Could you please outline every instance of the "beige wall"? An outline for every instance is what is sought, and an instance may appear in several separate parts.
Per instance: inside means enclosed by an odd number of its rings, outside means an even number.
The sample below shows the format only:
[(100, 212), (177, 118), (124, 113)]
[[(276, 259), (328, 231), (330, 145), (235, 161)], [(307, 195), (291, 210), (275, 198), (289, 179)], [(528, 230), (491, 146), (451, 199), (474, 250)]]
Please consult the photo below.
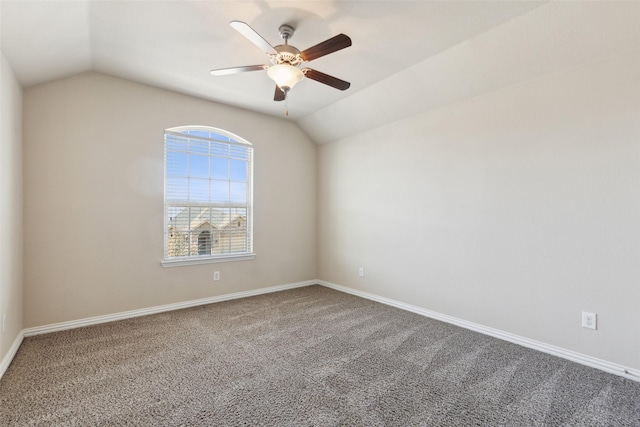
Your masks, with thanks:
[[(640, 265), (640, 54), (637, 50), (434, 111), (424, 113), (317, 148), (293, 123), (90, 72), (28, 89), (24, 99), (24, 223), (25, 229), (24, 328), (317, 278), (383, 296), (635, 368), (640, 368), (640, 339), (637, 335)], [(255, 261), (162, 268), (162, 130), (180, 125), (205, 125), (223, 128), (253, 142), (255, 149)], [(21, 191), (5, 187), (6, 174), (19, 182), (20, 148), (20, 90), (12, 76), (8, 84), (3, 59), (2, 98), (2, 225), (10, 211), (12, 228), (21, 226), (20, 202), (7, 209), (5, 200), (20, 200)], [(2, 282), (2, 310), (11, 300), (11, 332), (2, 336), (3, 352), (21, 329), (19, 294), (6, 298), (7, 289), (20, 289), (19, 267), (11, 287)], [(3, 261), (21, 265), (19, 231), (9, 240), (2, 239)], [(599, 331), (580, 328), (581, 310), (599, 313)], [(16, 125), (17, 133), (5, 138), (6, 122)], [(213, 283), (212, 274), (221, 270), (223, 280)], [(359, 266), (365, 267), (365, 278), (358, 277)], [(7, 83), (15, 94), (6, 97)], [(3, 167), (10, 158), (12, 169)]]
[(3, 359), (23, 327), (23, 264), (22, 237), (23, 213), (22, 142), (22, 90), (3, 54), (0, 54), (0, 320), (6, 314), (6, 327), (4, 332), (0, 332), (0, 360)]
[[(95, 73), (88, 73), (26, 89), (24, 98), (25, 272), (25, 327), (30, 327), (312, 279), (316, 278), (316, 147), (292, 122), (262, 115)], [(184, 125), (204, 125), (225, 129), (253, 143), (255, 160), (254, 179), (254, 242), (255, 260), (168, 268), (161, 267), (163, 252), (163, 129)], [(221, 271), (221, 280), (213, 283), (213, 273)]]
[[(631, 367), (640, 369), (640, 309), (640, 52), (636, 50), (434, 111), (423, 113), (319, 148), (318, 216), (319, 222), (319, 278)], [(580, 328), (582, 310), (598, 313), (598, 331)], [(358, 266), (365, 267), (365, 278), (358, 277)]]

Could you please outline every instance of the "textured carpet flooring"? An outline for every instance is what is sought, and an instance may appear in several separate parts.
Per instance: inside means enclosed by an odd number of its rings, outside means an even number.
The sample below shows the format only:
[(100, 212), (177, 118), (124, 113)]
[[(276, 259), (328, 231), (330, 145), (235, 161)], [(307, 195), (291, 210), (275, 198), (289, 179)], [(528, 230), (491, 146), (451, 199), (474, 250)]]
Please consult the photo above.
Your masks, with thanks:
[(298, 289), (27, 338), (0, 383), (0, 425), (155, 426), (233, 426), (248, 425), (283, 426), (640, 426), (640, 384), (612, 375), (424, 317), (318, 286)]

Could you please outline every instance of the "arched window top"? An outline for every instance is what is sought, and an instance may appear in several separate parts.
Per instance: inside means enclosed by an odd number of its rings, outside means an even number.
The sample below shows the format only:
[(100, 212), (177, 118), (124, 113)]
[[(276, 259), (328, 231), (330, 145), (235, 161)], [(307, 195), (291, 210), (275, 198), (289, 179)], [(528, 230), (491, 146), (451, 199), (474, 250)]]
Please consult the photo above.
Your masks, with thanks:
[(184, 135), (191, 135), (196, 137), (219, 142), (242, 144), (253, 146), (250, 142), (232, 133), (222, 129), (205, 126), (193, 125), (195, 126), (182, 126), (166, 129), (165, 132), (174, 133)]

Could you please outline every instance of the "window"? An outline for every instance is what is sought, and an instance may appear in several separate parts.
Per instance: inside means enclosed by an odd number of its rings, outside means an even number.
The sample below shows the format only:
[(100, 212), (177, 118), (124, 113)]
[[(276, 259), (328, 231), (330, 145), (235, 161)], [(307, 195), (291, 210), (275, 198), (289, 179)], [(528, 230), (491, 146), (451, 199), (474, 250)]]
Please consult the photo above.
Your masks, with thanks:
[(165, 179), (164, 200), (165, 222), (164, 255), (163, 265), (168, 266), (223, 261), (233, 261), (253, 258), (252, 247), (252, 144), (230, 133), (219, 129), (204, 127), (181, 127), (166, 130), (164, 135), (165, 155)]
[(211, 232), (207, 230), (200, 232), (198, 239), (198, 255), (206, 255), (211, 254), (212, 247), (211, 246)]

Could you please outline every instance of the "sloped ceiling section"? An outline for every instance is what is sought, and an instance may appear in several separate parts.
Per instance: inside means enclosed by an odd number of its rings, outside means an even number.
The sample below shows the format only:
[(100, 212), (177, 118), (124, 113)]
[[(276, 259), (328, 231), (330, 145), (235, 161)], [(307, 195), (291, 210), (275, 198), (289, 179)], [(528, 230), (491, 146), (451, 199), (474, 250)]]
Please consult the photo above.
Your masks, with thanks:
[(0, 48), (9, 62), (20, 83), (25, 87), (92, 70), (90, 34), (89, 2), (22, 2), (1, 0), (0, 5)]
[(640, 47), (640, 2), (554, 2), (527, 13), (405, 69), (352, 95), (299, 120), (299, 125), (317, 143), (326, 143), (427, 111), (517, 84), (584, 63), (604, 58), (622, 51)]
[(263, 71), (220, 77), (210, 76), (209, 70), (245, 65), (268, 64), (268, 57), (228, 25), (231, 20), (245, 21), (273, 45), (281, 44), (277, 29), (284, 22), (297, 28), (290, 43), (302, 50), (343, 32), (353, 39), (353, 46), (311, 62), (310, 67), (351, 82), (351, 88), (343, 92), (307, 79), (298, 84), (288, 97), (289, 120), (295, 120), (315, 142), (326, 143), (421, 112), (492, 91), (638, 45), (640, 2), (436, 1), (281, 1), (25, 1), (1, 0), (0, 5), (0, 47), (21, 83), (26, 87), (91, 70), (283, 118), (285, 105), (273, 101), (274, 84)]
[(311, 80), (302, 81), (289, 96), (290, 119), (296, 120), (327, 107), (360, 91), (408, 67), (420, 62), (539, 6), (539, 2), (332, 1), (240, 1), (23, 1), (3, 0), (0, 4), (2, 15), (2, 49), (21, 83), (26, 87), (91, 69), (100, 72), (280, 117), (284, 117), (284, 105), (273, 101), (274, 84), (263, 71), (220, 77), (211, 76), (209, 70), (245, 65), (270, 64), (267, 56), (228, 25), (231, 20), (244, 20), (273, 45), (282, 44), (277, 28), (285, 22), (297, 29), (290, 43), (303, 50), (342, 32), (352, 37), (353, 46), (309, 63), (312, 68), (351, 82), (351, 89), (342, 92)]

